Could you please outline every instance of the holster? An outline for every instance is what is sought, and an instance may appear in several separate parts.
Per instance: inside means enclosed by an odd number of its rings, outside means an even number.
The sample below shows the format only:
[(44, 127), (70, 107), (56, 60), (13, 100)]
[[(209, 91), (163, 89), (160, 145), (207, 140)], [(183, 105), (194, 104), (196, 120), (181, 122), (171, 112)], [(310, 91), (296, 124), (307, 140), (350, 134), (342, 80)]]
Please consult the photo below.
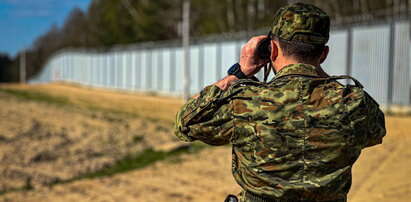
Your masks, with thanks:
[(232, 195), (228, 195), (225, 200), (224, 202), (239, 202), (238, 198), (236, 196)]
[[(320, 202), (316, 200), (315, 201), (311, 200), (300, 200), (282, 199), (275, 199), (264, 196), (253, 194), (255, 193), (247, 192), (246, 190), (244, 197), (245, 197), (245, 201), (250, 202)], [(331, 200), (321, 201), (322, 202), (346, 202), (347, 200), (346, 198), (342, 198), (342, 199)]]

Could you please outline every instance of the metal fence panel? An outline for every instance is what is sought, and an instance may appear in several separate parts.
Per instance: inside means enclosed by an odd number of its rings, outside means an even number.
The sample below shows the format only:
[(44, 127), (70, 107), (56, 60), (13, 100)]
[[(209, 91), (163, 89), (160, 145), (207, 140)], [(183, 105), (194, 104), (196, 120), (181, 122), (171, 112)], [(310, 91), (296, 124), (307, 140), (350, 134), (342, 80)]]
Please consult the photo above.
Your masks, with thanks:
[(348, 74), (347, 69), (347, 48), (348, 32), (346, 31), (336, 31), (338, 32), (333, 32), (333, 33), (330, 37), (330, 39), (328, 45), (330, 47), (330, 51), (328, 56), (326, 60), (322, 66), (327, 73), (331, 75), (344, 75)]
[(135, 83), (136, 89), (140, 90), (140, 92), (143, 88), (143, 84), (142, 86), (143, 80), (142, 68), (143, 64), (143, 55), (142, 51), (138, 51), (135, 56), (136, 58), (136, 65), (135, 70), (136, 68), (135, 78), (136, 76)]
[(150, 88), (154, 91), (157, 91), (159, 88), (158, 82), (159, 83), (157, 75), (157, 74), (161, 73), (158, 70), (158, 60), (159, 56), (158, 51), (159, 53), (158, 49), (154, 49), (152, 52), (151, 56), (151, 73), (150, 77), (152, 82), (152, 88)]
[(200, 59), (199, 60), (200, 47), (198, 46), (192, 46), (190, 52), (190, 63), (189, 67), (190, 77), (190, 93), (193, 94), (197, 93), (201, 87), (199, 86), (200, 77), (202, 77), (203, 76), (199, 74), (200, 70), (200, 63), (199, 65)]
[(203, 87), (209, 85), (213, 83), (217, 80), (217, 59), (216, 61), (217, 48), (216, 44), (212, 43), (207, 43), (209, 44), (204, 44), (204, 74)]
[(135, 90), (137, 89), (136, 82), (137, 78), (136, 72), (137, 74), (136, 68), (137, 70), (137, 53), (136, 51), (132, 51), (131, 53), (130, 51), (131, 62), (130, 66), (131, 68), (130, 73), (129, 71), (131, 77), (130, 86), (130, 90)]
[(163, 83), (163, 79), (162, 81), (163, 75), (163, 49), (158, 49), (157, 56), (158, 57), (154, 59), (157, 61), (157, 67), (156, 65), (157, 71), (154, 76), (156, 77), (157, 83), (157, 91), (159, 92), (163, 91), (163, 87), (162, 89)]
[(163, 51), (163, 85), (162, 87), (166, 93), (171, 93), (172, 89), (170, 83), (171, 85), (171, 77), (170, 77), (172, 69), (171, 60), (172, 55), (170, 49), (167, 49)]
[(121, 66), (119, 67), (121, 71), (121, 87), (122, 89), (126, 89), (127, 85), (127, 52), (122, 52), (121, 55)]
[(353, 29), (353, 54), (352, 75), (359, 80), (360, 80), (369, 94), (375, 98), (380, 103), (387, 104), (388, 98), (388, 69), (389, 59), (390, 31), (389, 26), (385, 25), (384, 26), (366, 27), (368, 28), (358, 27)]
[(147, 58), (148, 52), (142, 51), (140, 54), (140, 60), (141, 62), (139, 68), (138, 68), (139, 70), (137, 74), (139, 74), (140, 82), (140, 86), (139, 90), (144, 91), (145, 91), (148, 89), (147, 82), (148, 84), (147, 71), (148, 65)]
[(227, 75), (227, 71), (233, 64), (237, 62), (236, 57), (237, 53), (236, 44), (235, 42), (225, 42), (227, 43), (223, 43), (222, 48), (221, 54), (221, 58), (220, 75), (222, 75), (220, 78), (226, 75)]
[(394, 64), (393, 71), (394, 76), (393, 91), (393, 104), (406, 105), (410, 104), (410, 65), (409, 61), (410, 49), (410, 23), (397, 23), (395, 29), (395, 35)]
[[(101, 52), (71, 51), (61, 52), (50, 59), (40, 74), (28, 81), (34, 83), (57, 81), (68, 81), (93, 86), (119, 89), (143, 91), (152, 91), (174, 95), (180, 95), (183, 90), (183, 52), (181, 47), (160, 46), (156, 44), (151, 47), (137, 47), (133, 49), (114, 50), (107, 52)], [(384, 105), (389, 104), (410, 105), (411, 65), (410, 22), (396, 22), (394, 27), (387, 24), (372, 26), (357, 26), (332, 32), (329, 43), (330, 53), (323, 65), (324, 70), (332, 75), (350, 74), (362, 82), (368, 92), (380, 103)], [(239, 56), (242, 46), (248, 38), (235, 41), (219, 41), (199, 43), (191, 47), (190, 60), (190, 92), (194, 94), (201, 90), (204, 86), (209, 85), (226, 75), (227, 69), (234, 63), (239, 61)], [(258, 75), (262, 80), (262, 71)], [(273, 73), (269, 79), (273, 78)]]
[(175, 53), (175, 66), (174, 77), (175, 81), (174, 84), (175, 86), (173, 94), (178, 94), (179, 92), (183, 92), (183, 67), (184, 69), (183, 62), (183, 52), (182, 48), (176, 48)]

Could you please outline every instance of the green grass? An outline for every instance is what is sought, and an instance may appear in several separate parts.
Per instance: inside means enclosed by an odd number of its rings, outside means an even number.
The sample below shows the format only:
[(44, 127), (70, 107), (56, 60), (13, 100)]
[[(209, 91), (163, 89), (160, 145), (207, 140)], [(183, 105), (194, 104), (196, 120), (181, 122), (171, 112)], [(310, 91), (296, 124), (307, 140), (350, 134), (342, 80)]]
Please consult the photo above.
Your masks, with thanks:
[(167, 160), (167, 162), (173, 163), (180, 162), (179, 157), (184, 154), (193, 154), (198, 152), (207, 147), (204, 143), (194, 143), (189, 146), (181, 148), (176, 149), (170, 152), (156, 151), (152, 149), (147, 149), (137, 154), (133, 155), (129, 155), (118, 161), (111, 166), (104, 168), (100, 170), (82, 175), (68, 180), (57, 182), (51, 185), (68, 183), (79, 180), (84, 179), (91, 179), (105, 177), (127, 172), (144, 168), (155, 163), (155, 162)]
[(134, 136), (133, 139), (133, 143), (136, 144), (142, 142), (144, 140), (144, 136)]
[(25, 186), (18, 188), (14, 188), (3, 191), (0, 191), (0, 196), (8, 193), (14, 192), (18, 192), (29, 191), (34, 189), (30, 182), (30, 180), (27, 180)]
[[(194, 143), (189, 146), (181, 148), (179, 148), (169, 152), (157, 151), (152, 150), (154, 149), (147, 149), (137, 154), (133, 155), (129, 155), (119, 160), (111, 166), (104, 168), (100, 170), (75, 177), (71, 179), (58, 181), (48, 185), (50, 187), (60, 184), (64, 184), (85, 179), (92, 179), (112, 176), (118, 174), (140, 169), (141, 169), (160, 161), (164, 161), (170, 163), (179, 163), (182, 161), (179, 157), (184, 154), (192, 154), (197, 153), (202, 150), (208, 147), (208, 146), (202, 143)], [(30, 184), (23, 187), (10, 189), (0, 192), (0, 196), (11, 192), (17, 192), (33, 190)]]
[(56, 96), (52, 96), (46, 93), (36, 91), (28, 90), (16, 89), (12, 89), (0, 88), (0, 92), (10, 95), (11, 95), (19, 99), (27, 101), (33, 101), (47, 103), (56, 105), (61, 106), (65, 106), (71, 104), (69, 100), (67, 98), (63, 97)]
[(78, 108), (85, 108), (91, 111), (96, 112), (103, 112), (112, 114), (117, 115), (136, 116), (135, 114), (118, 110), (112, 109), (106, 109), (92, 105), (92, 104), (86, 102), (82, 104), (78, 104), (70, 102), (71, 101), (67, 98), (62, 96), (52, 96), (45, 92), (41, 92), (33, 90), (14, 89), (4, 88), (0, 88), (0, 92), (3, 93), (16, 97), (18, 99), (26, 101), (31, 101), (44, 103), (51, 104), (59, 106), (70, 106)]

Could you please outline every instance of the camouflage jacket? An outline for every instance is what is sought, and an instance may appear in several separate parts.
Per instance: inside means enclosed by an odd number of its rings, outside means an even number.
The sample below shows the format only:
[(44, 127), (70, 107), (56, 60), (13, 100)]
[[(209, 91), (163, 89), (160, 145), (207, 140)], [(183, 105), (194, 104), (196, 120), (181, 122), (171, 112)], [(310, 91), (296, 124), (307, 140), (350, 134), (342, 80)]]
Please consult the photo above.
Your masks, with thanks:
[(224, 91), (215, 86), (208, 86), (203, 90), (198, 98), (189, 100), (177, 115), (176, 126), (176, 134), (181, 140), (188, 141), (199, 140), (211, 145), (222, 145), (231, 143), (233, 148), (232, 161), (232, 172), (237, 183), (245, 190), (252, 193), (273, 198), (297, 201), (302, 199), (307, 200), (319, 201), (345, 199), (351, 185), (351, 172), (352, 166), (359, 156), (362, 149), (373, 145), (380, 144), (385, 133), (384, 115), (377, 104), (363, 89), (360, 83), (354, 79), (356, 85), (343, 85), (337, 82), (338, 77), (320, 78), (314, 66), (302, 64), (288, 66), (279, 71), (275, 78), (267, 84), (250, 80), (240, 80), (233, 84), (228, 90)]

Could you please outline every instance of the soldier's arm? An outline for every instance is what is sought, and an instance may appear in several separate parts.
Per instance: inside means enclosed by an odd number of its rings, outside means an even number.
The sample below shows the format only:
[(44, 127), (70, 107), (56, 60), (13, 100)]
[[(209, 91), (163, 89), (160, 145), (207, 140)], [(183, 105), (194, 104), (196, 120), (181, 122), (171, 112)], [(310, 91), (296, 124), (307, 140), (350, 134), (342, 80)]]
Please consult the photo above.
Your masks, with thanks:
[(231, 91), (224, 91), (214, 84), (204, 89), (197, 98), (190, 99), (181, 109), (177, 114), (175, 128), (175, 133), (178, 138), (184, 141), (192, 141), (199, 140), (212, 145), (220, 145), (229, 144), (233, 128), (232, 113), (232, 108), (229, 103), (231, 95)]
[[(187, 104), (185, 104), (177, 115), (175, 129), (175, 135), (184, 141), (190, 141), (199, 140), (212, 145), (221, 145), (229, 143), (233, 128), (232, 108), (229, 103), (230, 101), (230, 97), (234, 95), (233, 88), (229, 88), (238, 78), (232, 75), (229, 75), (212, 85), (205, 88), (201, 93), (199, 97), (190, 99)], [(250, 39), (243, 47), (241, 51), (240, 60), (241, 70), (246, 76), (251, 77), (258, 72), (261, 67), (268, 63), (267, 59), (262, 59), (256, 58), (256, 54), (255, 52), (260, 41), (266, 38), (266, 36), (258, 36)]]
[(368, 140), (366, 145), (364, 146), (366, 147), (375, 146), (373, 145), (381, 144), (382, 140), (386, 133), (385, 123), (385, 119), (384, 114), (381, 110), (376, 102), (367, 94), (367, 99), (370, 99), (369, 104), (369, 110), (368, 108), (369, 118), (368, 122), (369, 127)]
[(385, 121), (384, 114), (380, 109), (378, 103), (369, 95), (366, 92), (362, 105), (363, 109), (362, 112), (365, 117), (364, 119), (358, 127), (360, 127), (359, 132), (363, 134), (362, 148), (370, 147), (382, 143), (383, 138), (386, 134)]

